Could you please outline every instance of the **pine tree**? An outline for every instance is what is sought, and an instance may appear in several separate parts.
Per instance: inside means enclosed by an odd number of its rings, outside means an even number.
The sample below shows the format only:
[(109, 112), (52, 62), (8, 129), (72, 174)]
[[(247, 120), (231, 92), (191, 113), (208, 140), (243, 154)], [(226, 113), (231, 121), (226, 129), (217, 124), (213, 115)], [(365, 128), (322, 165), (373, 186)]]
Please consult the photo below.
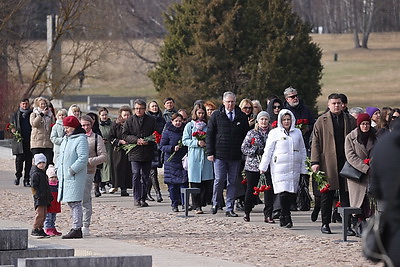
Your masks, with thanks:
[(310, 27), (302, 22), (296, 14), (292, 13), (290, 1), (286, 0), (272, 0), (268, 1), (252, 0), (201, 0), (195, 1), (183, 0), (181, 4), (176, 4), (167, 15), (167, 27), (169, 32), (160, 55), (161, 59), (156, 69), (149, 74), (161, 96), (171, 96), (175, 98), (178, 106), (191, 107), (194, 100), (199, 99), (219, 99), (223, 92), (229, 90), (235, 92), (239, 99), (246, 97), (253, 99), (264, 100), (269, 94), (276, 94), (281, 96), (284, 89), (289, 86), (296, 87), (308, 106), (314, 107), (316, 99), (320, 94), (320, 81), (322, 69), (320, 61), (321, 57), (321, 52), (318, 46), (312, 42), (308, 34)]

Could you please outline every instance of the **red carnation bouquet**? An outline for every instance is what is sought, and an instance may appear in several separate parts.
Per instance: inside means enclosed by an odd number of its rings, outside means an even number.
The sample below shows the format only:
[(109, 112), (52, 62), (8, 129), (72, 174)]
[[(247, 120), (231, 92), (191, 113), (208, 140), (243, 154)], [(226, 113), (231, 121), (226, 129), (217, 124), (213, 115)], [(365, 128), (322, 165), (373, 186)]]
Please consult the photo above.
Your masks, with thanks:
[(319, 189), (321, 193), (325, 193), (329, 191), (330, 189), (330, 185), (327, 181), (327, 176), (326, 178), (325, 172), (321, 171), (314, 172), (311, 167), (311, 162), (309, 158), (307, 156), (306, 163), (308, 173), (312, 179), (313, 179), (317, 182), (318, 188)]
[(296, 120), (296, 122), (295, 127), (302, 131), (303, 135), (307, 132), (308, 128), (309, 120), (307, 119), (300, 119)]
[[(157, 131), (154, 131), (152, 134), (152, 135), (142, 138), (147, 142), (151, 142), (160, 143), (161, 137), (161, 136)], [(137, 144), (126, 144), (121, 146), (122, 149), (125, 150), (126, 154), (128, 154), (133, 148), (137, 146)]]
[(278, 122), (276, 119), (271, 125), (272, 128), (276, 128), (278, 123)]
[(16, 137), (17, 142), (22, 142), (22, 137), (21, 133), (17, 130), (16, 131), (16, 126), (12, 123), (8, 123), (6, 126), (6, 130), (10, 132), (14, 137), (15, 139)]

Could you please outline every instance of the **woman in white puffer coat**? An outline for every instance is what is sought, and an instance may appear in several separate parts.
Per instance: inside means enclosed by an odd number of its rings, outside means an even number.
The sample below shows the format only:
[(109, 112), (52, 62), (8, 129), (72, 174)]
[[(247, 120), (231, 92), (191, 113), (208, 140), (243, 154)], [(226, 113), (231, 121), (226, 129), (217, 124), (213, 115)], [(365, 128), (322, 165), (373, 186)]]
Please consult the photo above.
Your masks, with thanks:
[(280, 226), (290, 228), (293, 226), (292, 220), (290, 214), (290, 208), (291, 198), (297, 193), (300, 176), (302, 174), (307, 174), (305, 162), (306, 160), (306, 150), (301, 131), (295, 127), (296, 120), (292, 112), (286, 109), (282, 109), (278, 115), (278, 125), (276, 129), (271, 130), (268, 136), (259, 168), (261, 173), (265, 173), (270, 165), (270, 168), (273, 186), (275, 194), (279, 194), (281, 206)]

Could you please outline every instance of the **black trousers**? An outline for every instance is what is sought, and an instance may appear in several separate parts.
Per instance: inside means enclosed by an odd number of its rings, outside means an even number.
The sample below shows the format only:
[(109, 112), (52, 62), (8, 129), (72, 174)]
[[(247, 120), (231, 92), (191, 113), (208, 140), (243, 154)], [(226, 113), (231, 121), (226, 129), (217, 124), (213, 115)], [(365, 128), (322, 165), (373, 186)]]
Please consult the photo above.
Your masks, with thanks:
[[(15, 164), (16, 171), (15, 175), (18, 179), (22, 177), (22, 173), (24, 170), (24, 181), (27, 182), (31, 179), (29, 174), (32, 166), (32, 162), (33, 154), (31, 153), (29, 143), (23, 143), (23, 149), (24, 153), (22, 154), (18, 154), (16, 155)], [(25, 167), (24, 165), (25, 162)]]
[[(332, 209), (335, 192), (334, 190), (321, 194), (321, 208), (322, 224), (327, 224), (331, 223), (332, 215)], [(342, 207), (349, 207), (349, 195), (347, 191), (345, 191), (345, 185), (346, 181), (345, 178), (339, 176), (339, 198)]]
[[(260, 176), (259, 172), (246, 171), (247, 186), (245, 194), (245, 200), (244, 209), (245, 213), (250, 213), (254, 207), (258, 197), (253, 194), (254, 192), (253, 188), (257, 186), (259, 182)], [(269, 171), (265, 173), (266, 177), (266, 183), (271, 186), (271, 190), (264, 191), (264, 207), (263, 212), (265, 217), (272, 217), (273, 205), (273, 198), (274, 196), (272, 184), (270, 172)]]
[(297, 195), (294, 193), (292, 193), (286, 191), (279, 193), (279, 194), (281, 206), (281, 216), (290, 216), (291, 212), (290, 213), (290, 208), (293, 198)]
[(200, 190), (200, 194), (192, 194), (192, 199), (193, 207), (194, 209), (203, 207), (207, 206), (207, 204), (211, 202), (213, 191), (213, 185), (214, 181), (212, 180), (205, 180), (207, 181), (203, 181), (200, 183), (190, 183), (190, 187), (193, 188), (199, 188)]

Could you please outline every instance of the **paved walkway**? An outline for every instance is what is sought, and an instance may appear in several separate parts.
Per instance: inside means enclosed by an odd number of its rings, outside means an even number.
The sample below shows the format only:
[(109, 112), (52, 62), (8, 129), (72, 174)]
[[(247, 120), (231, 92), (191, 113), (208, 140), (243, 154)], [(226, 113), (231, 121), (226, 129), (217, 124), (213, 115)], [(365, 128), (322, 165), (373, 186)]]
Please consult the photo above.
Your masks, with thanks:
[[(30, 246), (37, 246), (53, 244), (69, 246), (74, 248), (76, 255), (123, 255), (132, 254), (153, 255), (153, 266), (223, 266), (231, 267), (240, 266), (251, 266), (223, 260), (165, 249), (154, 248), (136, 244), (130, 240), (129, 241), (97, 237), (90, 237), (77, 240), (64, 240), (60, 238), (36, 239), (29, 238), (29, 242)], [(294, 225), (294, 228), (286, 231), (292, 231), (301, 235), (322, 236), (319, 229), (320, 225), (320, 221), (314, 222), (310, 222), (310, 211), (306, 212), (298, 211), (292, 213)], [(93, 198), (93, 205), (100, 203), (114, 205), (121, 207), (133, 207), (133, 202), (132, 197), (121, 197), (118, 192), (114, 194), (104, 194), (98, 198)], [(8, 171), (0, 170), (0, 190), (14, 191), (23, 194), (31, 194), (29, 189), (22, 186), (15, 186), (13, 183), (14, 172)], [(162, 203), (150, 202), (149, 210), (162, 213), (170, 213), (170, 204), (166, 191), (163, 194), (164, 201)], [(13, 227), (22, 227), (30, 229), (30, 222), (10, 221), (5, 218), (0, 218), (0, 228)], [(251, 220), (251, 224), (258, 225), (266, 225), (263, 221), (262, 205), (257, 205), (252, 215)], [(328, 237), (333, 241), (340, 241), (342, 237), (341, 230), (341, 224), (331, 224), (331, 228), (334, 234), (330, 235), (324, 235), (324, 237)], [(0, 145), (0, 161), (12, 158), (10, 149)], [(220, 212), (215, 215), (210, 214), (208, 207), (205, 207), (206, 214), (202, 215), (195, 215), (190, 211), (190, 215), (195, 216), (224, 217), (224, 213)], [(238, 218), (225, 218), (228, 220), (235, 220), (242, 223), (241, 212)], [(349, 242), (360, 242), (360, 239), (353, 237), (348, 237)], [(184, 217), (184, 213), (180, 212), (177, 216)], [(130, 189), (128, 193), (132, 193)]]

